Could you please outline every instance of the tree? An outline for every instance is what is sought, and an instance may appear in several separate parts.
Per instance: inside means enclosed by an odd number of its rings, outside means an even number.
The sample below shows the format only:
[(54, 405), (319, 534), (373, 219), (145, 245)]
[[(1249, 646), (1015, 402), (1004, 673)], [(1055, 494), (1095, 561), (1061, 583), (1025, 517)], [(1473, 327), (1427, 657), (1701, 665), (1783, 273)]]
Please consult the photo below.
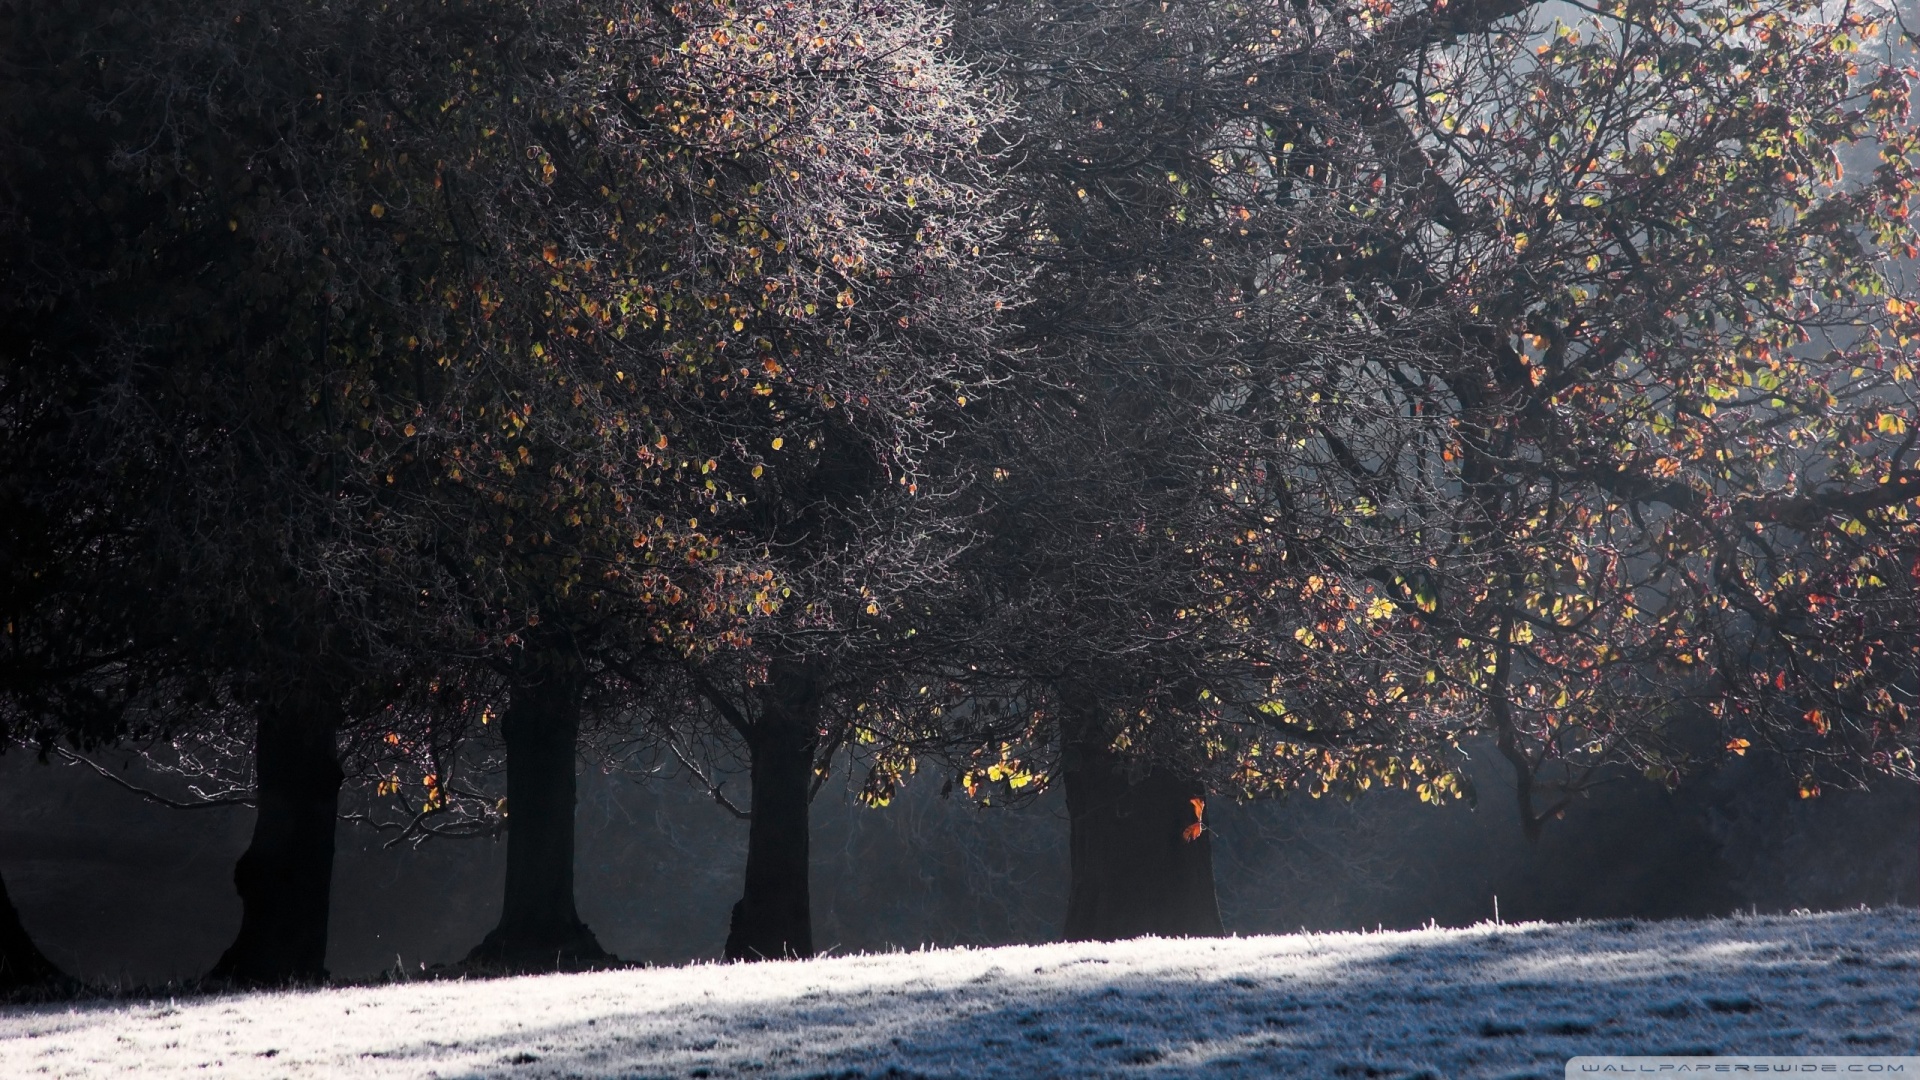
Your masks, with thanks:
[[(100, 143), (84, 161), (138, 197), (101, 259), (127, 268), (104, 300), (70, 274), (58, 281), (118, 331), (101, 350), (124, 404), (103, 462), (139, 458), (141, 443), (161, 447), (177, 483), (159, 489), (139, 524), (160, 552), (140, 572), (167, 579), (169, 639), (201, 642), (193, 664), (220, 674), (230, 698), (256, 712), (259, 830), (236, 878), (249, 907), (240, 939), (216, 973), (254, 980), (319, 975), (341, 735), (366, 726), (409, 745), (378, 696), (424, 666), (457, 683), (503, 683), (510, 870), (501, 924), (473, 956), (486, 965), (592, 961), (603, 955), (573, 909), (571, 855), (574, 749), (591, 690), (600, 715), (616, 714), (627, 676), (746, 640), (733, 625), (744, 608), (774, 609), (760, 518), (742, 517), (741, 553), (723, 548), (714, 524), (780, 450), (808, 426), (860, 432), (834, 445), (907, 465), (928, 394), (951, 392), (970, 360), (948, 357), (992, 310), (958, 270), (983, 224), (957, 213), (979, 202), (970, 154), (979, 105), (917, 31), (938, 29), (924, 14), (834, 4), (774, 9), (555, 2), (533, 6), (138, 8), (81, 26), (62, 61), (94, 65), (73, 104)], [(459, 800), (433, 773), (416, 827)]]
[[(1320, 439), (1319, 464), (1349, 473), (1348, 525), (1425, 556), (1426, 565), (1358, 565), (1422, 648), (1422, 669), (1381, 683), (1383, 705), (1433, 687), (1510, 761), (1529, 834), (1613, 761), (1673, 780), (1682, 766), (1670, 727), (1695, 699), (1721, 715), (1730, 751), (1763, 740), (1813, 766), (1912, 777), (1912, 513), (1919, 490), (1909, 457), (1912, 397), (1903, 387), (1905, 304), (1892, 259), (1911, 253), (1912, 138), (1904, 73), (1857, 52), (1877, 30), (1861, 11), (1743, 3), (1725, 8), (1611, 7), (1576, 26), (1469, 20), (1471, 8), (1380, 24), (1380, 39), (1430, 42), (1392, 77), (1363, 63), (1360, 84), (1381, 94), (1332, 93), (1308, 121), (1263, 129), (1266, 152), (1326, 141), (1348, 165), (1319, 196), (1349, 207), (1345, 227), (1281, 248), (1301, 278), (1338, 281), (1353, 291), (1350, 314), (1418, 346), (1354, 371), (1337, 400), (1358, 403)], [(1844, 182), (1840, 151), (1864, 141), (1881, 149), (1881, 165), (1863, 182)]]
[[(190, 4), (107, 10), (86, 19), (61, 11), (26, 21), (20, 38), (60, 75), (34, 101), (56, 108), (22, 148), (23, 174), (37, 179), (71, 170), (108, 191), (35, 189), (20, 218), (40, 230), (111, 208), (98, 245), (35, 248), (19, 264), (39, 306), (22, 309), (28, 362), (97, 366), (103, 386), (91, 420), (99, 431), (86, 463), (108, 477), (146, 466), (159, 480), (146, 490), (123, 484), (113, 509), (138, 538), (133, 555), (104, 569), (114, 612), (147, 605), (135, 619), (145, 638), (177, 645), (173, 659), (214, 681), (221, 702), (256, 714), (257, 831), (235, 874), (245, 907), (240, 935), (215, 970), (216, 977), (259, 983), (323, 977), (328, 887), (339, 785), (338, 736), (367, 689), (418, 660), (406, 653), (412, 633), (441, 613), (432, 547), (395, 545), (397, 522), (376, 496), (383, 478), (369, 444), (394, 403), (366, 392), (377, 374), (422, 388), (422, 358), (385, 349), (431, 327), (406, 290), (422, 278), (377, 228), (381, 204), (364, 199), (362, 113), (402, 88), (359, 81), (359, 72), (382, 69), (377, 25), (353, 11), (267, 8), (231, 12)], [(477, 11), (451, 11), (434, 29), (475, 28)]]
[[(1220, 632), (1251, 608), (1222, 612), (1228, 592), (1296, 569), (1276, 559), (1253, 563), (1249, 577), (1220, 559), (1247, 541), (1240, 513), (1223, 495), (1222, 458), (1234, 447), (1271, 440), (1245, 391), (1250, 381), (1306, 355), (1296, 339), (1259, 340), (1255, 327), (1288, 326), (1235, 295), (1268, 257), (1248, 236), (1245, 199), (1207, 183), (1222, 127), (1243, 122), (1247, 97), (1273, 58), (1240, 45), (1266, 42), (1267, 9), (1101, 3), (976, 10), (961, 39), (1007, 80), (1020, 117), (1007, 136), (1019, 149), (1018, 192), (1031, 217), (1021, 234), (1038, 264), (1034, 303), (1021, 314), (1030, 371), (986, 403), (992, 419), (978, 430), (984, 542), (969, 563), (995, 646), (955, 676), (963, 684), (998, 680), (1020, 686), (1008, 708), (975, 712), (986, 756), (965, 773), (969, 789), (1033, 790), (1035, 776), (1061, 778), (1068, 792), (1073, 873), (1066, 934), (1074, 938), (1219, 931), (1204, 822), (1208, 686), (1256, 678), (1265, 659)], [(1350, 355), (1353, 343), (1325, 340), (1317, 348)]]
[[(540, 115), (565, 115), (586, 134), (550, 138), (550, 189), (573, 208), (541, 224), (542, 264), (517, 292), (547, 289), (541, 312), (575, 311), (565, 337), (547, 336), (534, 348), (564, 367), (556, 382), (601, 421), (579, 438), (645, 463), (650, 486), (623, 493), (615, 465), (603, 472), (609, 496), (640, 528), (583, 535), (579, 519), (608, 521), (603, 504), (581, 508), (544, 488), (541, 527), (561, 537), (557, 591), (539, 580), (540, 566), (513, 570), (507, 587), (532, 591), (539, 629), (514, 632), (529, 641), (564, 633), (583, 673), (611, 674), (603, 716), (691, 668), (709, 692), (724, 681), (756, 699), (732, 710), (757, 764), (749, 881), (771, 860), (788, 867), (798, 820), (799, 923), (805, 923), (805, 806), (788, 798), (811, 779), (826, 652), (810, 642), (831, 637), (831, 619), (867, 614), (892, 560), (913, 575), (927, 538), (889, 518), (885, 506), (920, 494), (911, 472), (930, 401), (961, 388), (996, 307), (996, 261), (975, 254), (991, 229), (976, 148), (983, 104), (939, 51), (939, 22), (917, 7), (826, 3), (741, 10), (727, 4), (597, 8), (581, 23), (570, 95)], [(472, 444), (452, 451), (449, 478), (498, 504), (500, 462)], [(622, 607), (618, 593), (580, 572), (634, 559), (648, 568)], [(729, 953), (779, 955), (808, 947), (781, 914), (774, 945)], [(790, 633), (751, 656), (728, 655), (785, 620)], [(702, 582), (671, 568), (677, 556), (716, 567)], [(516, 715), (506, 716), (511, 786)], [(617, 26), (611, 43), (594, 36), (602, 21)], [(561, 850), (557, 831), (536, 850)]]
[[(1031, 125), (1028, 179), (1043, 259), (1033, 337), (1062, 393), (1009, 409), (998, 544), (981, 575), (1013, 595), (1028, 633), (1003, 663), (1038, 677), (1054, 703), (1025, 726), (987, 730), (989, 778), (1060, 772), (1072, 798), (1087, 746), (1131, 759), (1105, 806), (1137, 789), (1165, 810), (1130, 814), (1204, 835), (1198, 795), (1147, 782), (1170, 766), (1244, 793), (1417, 785), (1426, 798), (1455, 792), (1454, 745), (1484, 731), (1503, 746), (1531, 832), (1613, 761), (1673, 776), (1675, 700), (1716, 696), (1735, 752), (1761, 734), (1804, 755), (1911, 776), (1911, 477), (1901, 299), (1885, 258), (1906, 252), (1911, 138), (1901, 74), (1856, 53), (1869, 21), (1852, 10), (1821, 20), (1805, 5), (1630, 5), (1560, 33), (1525, 21), (1526, 3), (1159, 9), (1125, 4), (976, 12), (970, 46), (1002, 60)], [(1201, 928), (1204, 860), (1194, 859), (1187, 888), (1104, 908), (1160, 915), (1091, 917), (1074, 935)], [(1866, 184), (1842, 185), (1833, 148), (1871, 137), (1885, 156)], [(1101, 843), (1075, 843), (1076, 880), (1128, 888), (1087, 862)], [(1760, 708), (1756, 669), (1792, 707)], [(1832, 335), (1824, 357), (1794, 346), (1820, 329)]]
[[(599, 954), (572, 908), (570, 851), (573, 751), (586, 691), (613, 665), (640, 676), (664, 659), (698, 662), (712, 647), (745, 641), (727, 622), (744, 606), (773, 610), (765, 547), (819, 528), (816, 500), (836, 501), (843, 515), (887, 478), (917, 495), (908, 470), (928, 396), (954, 392), (971, 360), (947, 355), (978, 336), (994, 305), (961, 267), (990, 223), (963, 215), (981, 202), (967, 157), (981, 121), (957, 71), (928, 49), (937, 23), (862, 5), (738, 12), (731, 8), (556, 4), (525, 13), (524, 33), (502, 34), (500, 18), (398, 28), (377, 38), (464, 56), (458, 86), (405, 88), (404, 101), (454, 103), (437, 112), (345, 98), (339, 127), (371, 163), (364, 201), (380, 213), (340, 212), (333, 251), (365, 277), (384, 272), (411, 304), (370, 296), (371, 312), (337, 407), (364, 422), (342, 440), (360, 465), (359, 556), (431, 551), (445, 571), (430, 589), (467, 620), (439, 626), (444, 651), (495, 666), (507, 683), (509, 874), (502, 923), (473, 959), (506, 964)], [(798, 459), (827, 444), (813, 476), (841, 488), (862, 454), (897, 469), (890, 479), (870, 470), (847, 491), (807, 491), (776, 537), (743, 497), (783, 450)], [(381, 354), (405, 330), (416, 369), (423, 349), (441, 354), (431, 396), (404, 359)], [(355, 587), (375, 594), (392, 567), (363, 564)], [(379, 70), (434, 71), (430, 56), (379, 61)], [(407, 245), (437, 234), (447, 241), (419, 255)], [(399, 578), (433, 582), (425, 564)]]
[[(732, 440), (730, 456), (709, 462), (713, 531), (722, 548), (757, 553), (772, 576), (749, 610), (740, 649), (688, 655), (680, 678), (719, 718), (704, 733), (744, 750), (752, 791), (745, 885), (724, 950), (731, 960), (812, 954), (807, 871), (808, 804), (874, 689), (934, 640), (912, 615), (939, 591), (954, 548), (965, 539), (950, 494), (952, 477), (928, 471), (929, 451), (982, 378), (1015, 277), (996, 247), (1004, 224), (982, 137), (997, 115), (993, 105), (945, 50), (946, 20), (919, 5), (853, 3), (762, 9), (741, 15), (724, 6), (688, 7), (679, 16), (691, 50), (678, 99), (699, 125), (720, 125), (705, 145), (734, 155), (743, 216), (780, 255), (786, 275), (752, 291), (776, 299), (734, 322), (753, 354), (693, 411)], [(760, 39), (803, 42), (739, 90), (734, 72), (764, 47)], [(666, 738), (697, 734), (668, 720)], [(757, 111), (734, 102), (765, 98)]]
[[(90, 71), (76, 47), (88, 28), (71, 13), (0, 4), (0, 84), (5, 104), (0, 110), (0, 235), (6, 243), (0, 267), (0, 512), (0, 746), (27, 747), (42, 755), (66, 742), (88, 747), (115, 740), (148, 724), (137, 709), (140, 701), (194, 696), (166, 668), (166, 644), (134, 615), (157, 598), (120, 571), (141, 555), (131, 507), (156, 476), (145, 459), (112, 461), (101, 449), (113, 440), (98, 421), (115, 406), (116, 372), (100, 355), (111, 332), (95, 321), (94, 296), (112, 291), (113, 266), (93, 256), (116, 245), (118, 221), (100, 210), (139, 202), (138, 186), (99, 167), (111, 151), (103, 127), (84, 116)], [(71, 985), (34, 947), (0, 885), (0, 990), (41, 992)]]

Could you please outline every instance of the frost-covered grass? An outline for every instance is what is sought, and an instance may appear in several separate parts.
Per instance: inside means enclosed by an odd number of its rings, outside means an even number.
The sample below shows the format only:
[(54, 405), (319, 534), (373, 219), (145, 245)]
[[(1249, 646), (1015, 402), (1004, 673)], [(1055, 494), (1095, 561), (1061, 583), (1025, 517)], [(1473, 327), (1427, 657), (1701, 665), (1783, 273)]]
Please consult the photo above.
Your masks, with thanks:
[(0, 1014), (0, 1077), (279, 1077), (996, 1076), (1151, 1075), (1561, 1077), (1565, 1059), (1579, 1053), (1801, 1053), (1910, 1054), (1920, 1052), (1920, 911), (1897, 910), (1659, 923), (1525, 924), (1403, 932), (1070, 944), (853, 956), (801, 962), (627, 970), (481, 981), (447, 981), (9, 1010)]

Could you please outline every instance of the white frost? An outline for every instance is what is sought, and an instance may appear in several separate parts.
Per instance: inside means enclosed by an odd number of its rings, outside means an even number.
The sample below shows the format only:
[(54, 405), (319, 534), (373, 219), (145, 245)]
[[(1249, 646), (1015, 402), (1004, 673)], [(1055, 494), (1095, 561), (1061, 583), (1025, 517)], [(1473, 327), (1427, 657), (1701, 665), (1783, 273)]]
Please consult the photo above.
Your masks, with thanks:
[(1087, 943), (887, 954), (734, 966), (704, 965), (481, 981), (444, 981), (0, 1011), (0, 1077), (248, 1077), (1041, 1076), (1560, 1077), (1568, 1056), (1599, 1053), (1920, 1053), (1920, 911), (1892, 910), (1660, 923), (1523, 924), (1404, 932)]

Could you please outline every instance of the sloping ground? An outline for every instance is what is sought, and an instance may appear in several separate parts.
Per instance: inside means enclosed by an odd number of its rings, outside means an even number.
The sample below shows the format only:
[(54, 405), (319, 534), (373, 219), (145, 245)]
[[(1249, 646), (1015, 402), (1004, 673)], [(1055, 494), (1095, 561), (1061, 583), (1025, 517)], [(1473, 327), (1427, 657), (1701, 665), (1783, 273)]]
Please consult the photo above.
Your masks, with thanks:
[(1375, 934), (1332, 934), (948, 950), (749, 965), (645, 969), (485, 981), (447, 981), (0, 1012), (0, 1077), (91, 1077), (1030, 1076), (1149, 1075), (1561, 1077), (1566, 1058), (1581, 1053), (1762, 1053), (1911, 1054), (1920, 1052), (1920, 911), (1891, 910), (1668, 923), (1528, 924)]

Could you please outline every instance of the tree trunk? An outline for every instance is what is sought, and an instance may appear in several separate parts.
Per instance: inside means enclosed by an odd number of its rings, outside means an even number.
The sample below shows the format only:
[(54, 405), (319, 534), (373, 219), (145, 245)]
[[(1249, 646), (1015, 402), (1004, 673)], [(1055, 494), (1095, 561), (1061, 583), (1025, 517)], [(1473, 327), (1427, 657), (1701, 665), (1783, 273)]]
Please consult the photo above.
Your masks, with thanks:
[(71, 982), (39, 950), (24, 928), (6, 890), (4, 879), (0, 879), (0, 999), (54, 992)]
[(576, 742), (585, 686), (576, 672), (549, 673), (513, 687), (503, 725), (507, 757), (507, 866), (501, 921), (467, 957), (468, 965), (514, 970), (560, 970), (594, 966), (613, 960), (578, 916), (575, 899)]
[(1069, 940), (1112, 940), (1145, 935), (1174, 936), (1216, 936), (1223, 933), (1212, 873), (1210, 834), (1191, 827), (1201, 823), (1204, 789), (1197, 781), (1160, 769), (1130, 776), (1126, 760), (1096, 740), (1070, 742), (1062, 759), (1070, 826), (1070, 892), (1063, 936)]
[(815, 754), (819, 740), (818, 713), (824, 691), (817, 674), (801, 664), (783, 661), (774, 663), (761, 693), (761, 711), (747, 739), (751, 763), (752, 804), (743, 896), (734, 906), (724, 954), (729, 961), (809, 957), (813, 956), (809, 886), (809, 806)]
[(336, 742), (340, 703), (324, 691), (301, 694), (260, 708), (256, 744), (256, 821), (249, 847), (236, 863), (234, 882), (244, 907), (238, 935), (207, 978), (255, 986), (324, 981), (339, 791), (343, 780)]

